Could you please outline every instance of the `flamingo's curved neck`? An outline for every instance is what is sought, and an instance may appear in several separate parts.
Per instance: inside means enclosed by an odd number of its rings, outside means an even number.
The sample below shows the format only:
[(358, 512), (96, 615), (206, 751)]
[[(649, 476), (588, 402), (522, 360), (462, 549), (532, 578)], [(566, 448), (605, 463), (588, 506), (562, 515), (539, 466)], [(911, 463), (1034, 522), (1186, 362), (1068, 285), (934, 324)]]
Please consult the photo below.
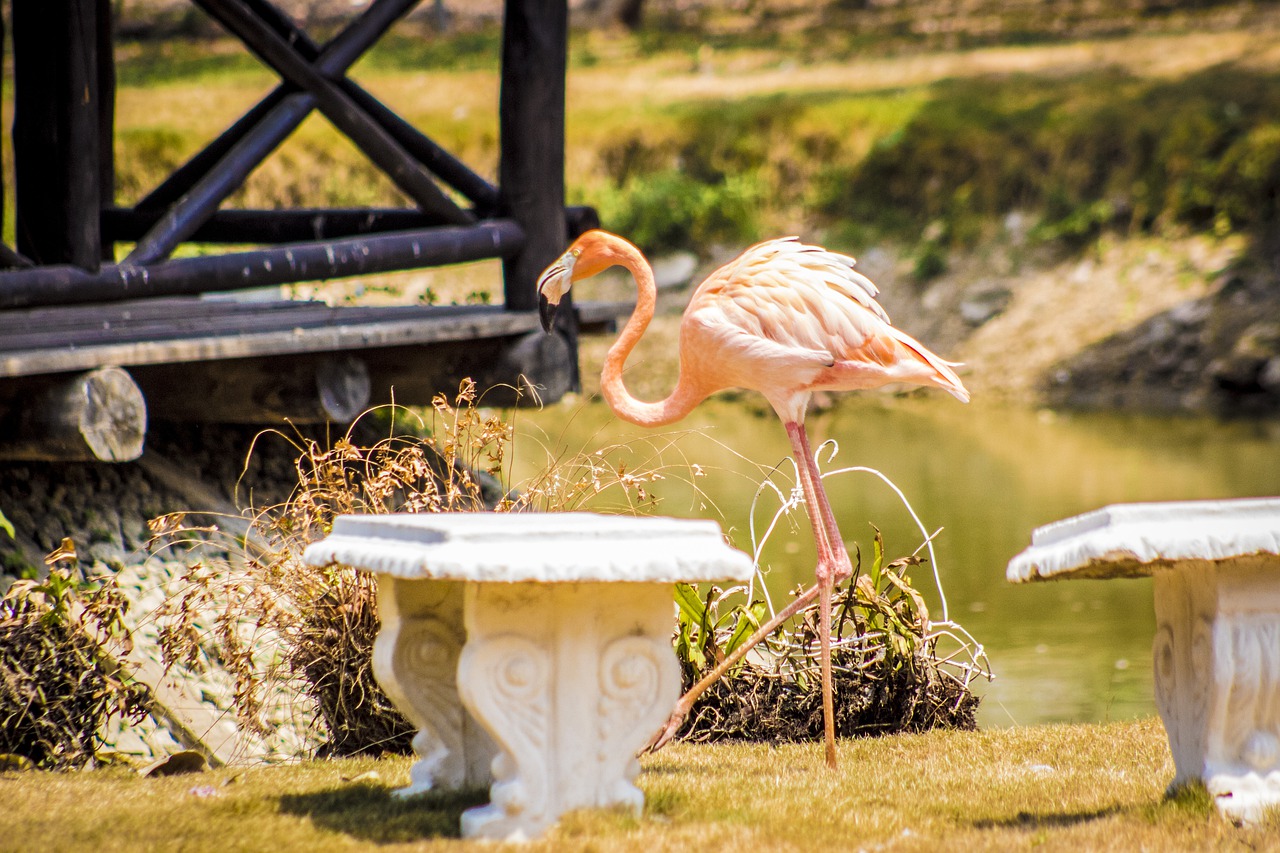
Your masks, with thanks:
[(622, 374), (627, 358), (645, 332), (655, 313), (656, 299), (656, 286), (652, 269), (638, 249), (627, 241), (618, 238), (610, 242), (611, 260), (628, 270), (634, 278), (638, 291), (636, 308), (605, 358), (601, 378), (601, 388), (606, 401), (617, 416), (631, 423), (649, 427), (666, 425), (681, 419), (708, 395), (688, 382), (683, 370), (675, 388), (669, 396), (659, 402), (645, 402), (634, 397), (624, 385)]

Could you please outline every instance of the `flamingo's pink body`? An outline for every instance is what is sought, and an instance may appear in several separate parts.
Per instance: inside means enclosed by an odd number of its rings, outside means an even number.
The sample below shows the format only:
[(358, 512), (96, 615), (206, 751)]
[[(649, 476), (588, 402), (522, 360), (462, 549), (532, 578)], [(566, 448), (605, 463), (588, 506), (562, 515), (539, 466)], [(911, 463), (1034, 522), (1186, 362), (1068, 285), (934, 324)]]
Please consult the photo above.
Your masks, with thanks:
[(630, 395), (621, 379), (625, 362), (654, 315), (656, 288), (651, 267), (633, 244), (608, 232), (593, 230), (580, 236), (558, 262), (547, 269), (538, 283), (541, 296), (553, 307), (574, 282), (619, 264), (634, 276), (638, 290), (636, 309), (605, 359), (601, 391), (617, 416), (643, 426), (661, 426), (681, 419), (708, 395), (729, 388), (749, 388), (763, 393), (782, 420), (791, 439), (819, 554), (816, 575), (822, 588), (823, 682), (828, 764), (835, 766), (833, 714), (830, 677), (830, 591), (835, 582), (847, 578), (852, 569), (824, 491), (802, 422), (813, 392), (869, 389), (895, 382), (937, 386), (967, 403), (970, 396), (950, 364), (895, 327), (875, 300), (876, 285), (854, 270), (852, 258), (785, 238), (759, 243), (713, 273), (697, 288), (684, 314), (680, 330), (680, 374), (674, 391), (661, 402), (643, 402)]

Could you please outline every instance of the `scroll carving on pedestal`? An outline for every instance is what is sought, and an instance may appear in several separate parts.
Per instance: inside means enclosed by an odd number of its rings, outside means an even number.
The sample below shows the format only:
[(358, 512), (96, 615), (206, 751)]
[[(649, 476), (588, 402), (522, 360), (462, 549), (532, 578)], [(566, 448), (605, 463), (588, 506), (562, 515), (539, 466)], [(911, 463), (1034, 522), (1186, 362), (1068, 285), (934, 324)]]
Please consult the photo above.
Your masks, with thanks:
[(1211, 757), (1217, 769), (1228, 770), (1239, 774), (1280, 772), (1280, 742), (1276, 739), (1280, 729), (1280, 625), (1273, 616), (1231, 617), (1222, 631), (1223, 648), (1219, 653), (1218, 671), (1227, 676), (1219, 691), (1223, 717), (1221, 741)]
[(501, 748), (493, 763), (493, 781), (490, 805), (469, 810), (463, 816), (463, 833), (465, 837), (481, 836), (505, 840), (520, 832), (531, 834), (553, 823), (558, 816), (554, 808), (551, 769), (546, 764), (550, 757), (552, 660), (548, 649), (528, 638), (510, 634), (471, 640), (459, 660), (458, 685), (464, 702)]
[(640, 769), (635, 753), (664, 721), (678, 697), (680, 683), (678, 665), (668, 640), (639, 636), (617, 638), (602, 650), (599, 671), (600, 690), (598, 735), (602, 746), (598, 753), (600, 805), (624, 804), (638, 813), (643, 807), (644, 795), (633, 783)]
[(458, 788), (466, 783), (466, 761), (463, 729), (465, 713), (458, 696), (455, 680), (456, 668), (462, 643), (454, 627), (440, 620), (429, 618), (398, 619), (389, 630), (384, 630), (375, 642), (374, 657), (375, 676), (396, 705), (418, 730), (411, 744), (419, 758), (411, 770), (411, 784), (396, 793), (407, 796), (438, 788)]

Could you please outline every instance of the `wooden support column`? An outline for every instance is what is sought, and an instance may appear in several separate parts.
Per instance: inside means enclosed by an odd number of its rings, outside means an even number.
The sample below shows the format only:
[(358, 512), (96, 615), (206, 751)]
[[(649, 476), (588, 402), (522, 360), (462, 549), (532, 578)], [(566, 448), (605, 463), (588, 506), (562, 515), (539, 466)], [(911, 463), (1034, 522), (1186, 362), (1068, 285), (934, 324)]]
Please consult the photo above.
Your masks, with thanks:
[(102, 254), (99, 226), (102, 191), (98, 73), (99, 0), (13, 0), (12, 19), (14, 54), (14, 130), (17, 245), (19, 252), (39, 264), (69, 264), (96, 271)]
[[(99, 212), (114, 205), (115, 196), (114, 143), (114, 117), (116, 90), (116, 77), (114, 63), (111, 0), (96, 0), (97, 75), (98, 91), (96, 101), (98, 121), (99, 181)], [(105, 238), (99, 230), (99, 258), (106, 263), (115, 262), (114, 245), (110, 238)]]
[(531, 311), (537, 308), (535, 283), (540, 272), (565, 250), (566, 234), (564, 215), (564, 134), (568, 23), (567, 0), (506, 0), (503, 37), (500, 106), (500, 209), (503, 215), (515, 220), (526, 234), (523, 249), (504, 265), (505, 305), (510, 310)]

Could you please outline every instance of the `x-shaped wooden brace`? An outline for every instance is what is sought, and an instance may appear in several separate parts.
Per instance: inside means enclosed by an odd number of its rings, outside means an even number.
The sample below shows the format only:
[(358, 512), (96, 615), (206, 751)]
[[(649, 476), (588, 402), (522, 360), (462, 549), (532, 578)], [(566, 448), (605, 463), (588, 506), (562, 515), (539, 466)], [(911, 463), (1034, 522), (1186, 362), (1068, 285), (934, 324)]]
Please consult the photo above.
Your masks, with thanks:
[(450, 183), (484, 212), (497, 204), (497, 190), (344, 76), (347, 69), (397, 20), (420, 0), (378, 0), (321, 49), (267, 0), (193, 0), (282, 76), (283, 82), (231, 128), (137, 205), (139, 210), (168, 206), (165, 215), (138, 241), (125, 264), (144, 265), (166, 258), (178, 244), (192, 235), (245, 179), (314, 109), (318, 109), (427, 213), (444, 224), (461, 225), (475, 221), (475, 213), (460, 208), (436, 185), (424, 164)]

